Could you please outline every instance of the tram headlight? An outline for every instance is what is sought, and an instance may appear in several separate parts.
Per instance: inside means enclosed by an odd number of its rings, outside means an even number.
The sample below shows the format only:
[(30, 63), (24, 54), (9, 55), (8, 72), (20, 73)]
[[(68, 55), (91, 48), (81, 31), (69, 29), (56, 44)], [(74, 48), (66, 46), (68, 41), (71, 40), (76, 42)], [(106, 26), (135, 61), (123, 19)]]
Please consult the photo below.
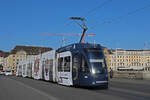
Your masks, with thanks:
[(92, 68), (92, 74), (95, 74), (96, 73), (94, 68), (93, 70)]
[(95, 82), (92, 82), (92, 84), (95, 84)]

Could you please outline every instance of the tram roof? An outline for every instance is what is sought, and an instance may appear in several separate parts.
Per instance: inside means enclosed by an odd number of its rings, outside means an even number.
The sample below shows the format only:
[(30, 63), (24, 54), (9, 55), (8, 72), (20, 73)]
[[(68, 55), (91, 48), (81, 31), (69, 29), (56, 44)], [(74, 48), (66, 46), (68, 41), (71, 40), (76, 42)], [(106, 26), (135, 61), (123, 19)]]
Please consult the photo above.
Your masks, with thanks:
[(101, 45), (100, 44), (96, 44), (84, 43), (75, 43), (73, 44), (72, 44), (62, 47), (57, 50), (59, 52), (68, 51), (71, 50), (69, 51), (76, 49), (90, 48), (101, 48)]

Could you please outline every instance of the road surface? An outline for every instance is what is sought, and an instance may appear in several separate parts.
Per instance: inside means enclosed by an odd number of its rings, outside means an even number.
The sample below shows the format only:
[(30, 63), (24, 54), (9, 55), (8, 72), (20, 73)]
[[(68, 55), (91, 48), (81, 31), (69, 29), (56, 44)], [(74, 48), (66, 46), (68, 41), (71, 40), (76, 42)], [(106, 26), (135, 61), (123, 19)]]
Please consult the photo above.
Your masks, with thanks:
[(70, 87), (59, 85), (55, 83), (48, 82), (40, 80), (36, 80), (32, 79), (19, 77), (13, 76), (0, 76), (0, 100), (150, 100), (150, 81), (135, 80), (119, 79), (111, 79), (110, 82), (110, 87), (108, 90), (100, 89), (90, 89), (80, 88)]

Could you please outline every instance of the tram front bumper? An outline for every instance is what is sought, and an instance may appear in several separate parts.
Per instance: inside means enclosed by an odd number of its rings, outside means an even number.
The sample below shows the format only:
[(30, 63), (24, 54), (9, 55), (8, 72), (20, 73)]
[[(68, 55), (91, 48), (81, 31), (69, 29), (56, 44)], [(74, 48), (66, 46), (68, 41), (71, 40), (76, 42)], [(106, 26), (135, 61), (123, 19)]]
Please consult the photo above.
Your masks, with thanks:
[(97, 86), (103, 87), (104, 85), (104, 87), (108, 85), (108, 81), (93, 81), (92, 84), (89, 84), (90, 87), (99, 87)]
[(80, 84), (81, 86), (90, 87), (98, 87), (101, 86), (99, 87), (103, 86), (101, 87), (105, 86), (104, 87), (108, 86), (108, 80), (100, 80), (90, 79), (92, 80), (83, 81), (85, 82), (81, 81), (84, 83)]

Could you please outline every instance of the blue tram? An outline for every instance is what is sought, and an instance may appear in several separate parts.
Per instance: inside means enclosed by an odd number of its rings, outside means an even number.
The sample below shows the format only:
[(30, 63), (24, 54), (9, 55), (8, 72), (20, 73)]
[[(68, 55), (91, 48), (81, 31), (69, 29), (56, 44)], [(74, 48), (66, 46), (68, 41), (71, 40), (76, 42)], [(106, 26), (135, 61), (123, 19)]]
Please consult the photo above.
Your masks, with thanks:
[(103, 87), (108, 88), (108, 76), (106, 63), (104, 55), (102, 48), (99, 44), (77, 43), (75, 44), (73, 44), (60, 48), (59, 49), (50, 51), (34, 56), (23, 61), (18, 63), (17, 67), (17, 71), (16, 75), (18, 76), (29, 77), (36, 79), (40, 79), (48, 81), (56, 82), (59, 84), (65, 85), (68, 86), (73, 86), (92, 87), (98, 87), (102, 86)]
[(108, 88), (108, 76), (107, 67), (104, 55), (102, 48), (99, 44), (79, 43), (75, 43), (77, 44), (72, 44), (58, 49), (57, 52), (57, 67), (56, 71), (59, 85), (60, 84), (67, 85), (81, 86), (88, 87), (97, 87), (101, 86), (107, 88)]

